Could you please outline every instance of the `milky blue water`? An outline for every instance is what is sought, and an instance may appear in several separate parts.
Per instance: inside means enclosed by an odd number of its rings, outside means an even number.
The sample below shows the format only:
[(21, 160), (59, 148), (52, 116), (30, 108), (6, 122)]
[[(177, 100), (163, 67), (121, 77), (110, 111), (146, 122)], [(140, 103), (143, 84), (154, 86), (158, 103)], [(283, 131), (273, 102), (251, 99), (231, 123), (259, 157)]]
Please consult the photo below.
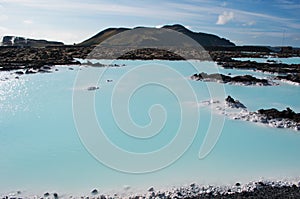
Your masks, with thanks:
[[(18, 79), (14, 79), (16, 75), (1, 71), (0, 79), (0, 195), (11, 191), (20, 190), (26, 193), (42, 193), (46, 191), (56, 191), (60, 193), (71, 193), (75, 194), (86, 193), (96, 187), (103, 191), (122, 190), (124, 185), (145, 190), (152, 185), (159, 187), (178, 185), (194, 182), (205, 184), (224, 184), (256, 180), (261, 177), (271, 179), (293, 178), (300, 176), (300, 134), (292, 130), (284, 129), (276, 129), (248, 122), (226, 119), (217, 143), (210, 153), (203, 159), (199, 159), (199, 150), (202, 145), (214, 113), (209, 107), (200, 107), (196, 104), (178, 100), (178, 96), (187, 96), (190, 91), (184, 87), (186, 81), (195, 93), (198, 102), (210, 99), (211, 89), (223, 87), (216, 83), (207, 83), (189, 80), (189, 76), (200, 71), (209, 72), (215, 72), (214, 64), (210, 62), (154, 61), (116, 61), (127, 66), (116, 68), (96, 68), (72, 66), (73, 71), (64, 66), (57, 66), (59, 71), (48, 74), (23, 75)], [(83, 130), (87, 131), (78, 133), (74, 119), (74, 91), (85, 97), (95, 96), (94, 115), (105, 132), (108, 139), (117, 146), (132, 153), (148, 153), (161, 150), (176, 137), (176, 133), (181, 124), (182, 116), (182, 106), (187, 105), (192, 114), (195, 109), (199, 110), (200, 116), (198, 128), (190, 146), (179, 159), (165, 168), (150, 173), (132, 174), (115, 170), (100, 162), (90, 153), (82, 140), (82, 133), (88, 133), (95, 130), (91, 127)], [(262, 108), (275, 108), (282, 109), (289, 107), (300, 113), (300, 87), (287, 84), (281, 82), (279, 86), (269, 87), (248, 87), (229, 85), (224, 86), (225, 96), (230, 95), (242, 102), (252, 111)], [(138, 139), (125, 133), (116, 124), (112, 110), (112, 101), (114, 107), (120, 115), (129, 112), (134, 125), (147, 127), (151, 121), (158, 122), (165, 120), (160, 131), (156, 134), (142, 139)], [(104, 73), (97, 84), (100, 89), (93, 91), (87, 91), (87, 87), (96, 85), (74, 83), (78, 74), (85, 72), (98, 75), (99, 71)], [(151, 69), (151, 65), (170, 68), (187, 78), (183, 81), (174, 74)], [(162, 79), (166, 79), (172, 83), (172, 87), (180, 88), (172, 93), (168, 88), (154, 83)], [(158, 111), (155, 118), (150, 118), (149, 111), (154, 104), (159, 104), (164, 108), (164, 112)], [(146, 78), (153, 79), (153, 83), (138, 87), (129, 100), (126, 96), (134, 86), (139, 86)], [(191, 123), (184, 129), (188, 137), (194, 126), (192, 115), (184, 115), (186, 121)], [(229, 70), (218, 68), (222, 73), (243, 74), (258, 74), (257, 72), (237, 70)], [(111, 159), (118, 165), (129, 165), (124, 158), (111, 155)], [(132, 162), (132, 167), (136, 165), (152, 167), (156, 165), (145, 161)], [(88, 122), (92, 119), (91, 115), (85, 115), (82, 111), (83, 121)], [(106, 148), (102, 148), (101, 153), (110, 155), (110, 151)], [(147, 71), (134, 71), (142, 66), (146, 67)], [(222, 93), (215, 98), (222, 100)], [(169, 157), (161, 157), (161, 162)], [(112, 92), (116, 98), (112, 100)]]

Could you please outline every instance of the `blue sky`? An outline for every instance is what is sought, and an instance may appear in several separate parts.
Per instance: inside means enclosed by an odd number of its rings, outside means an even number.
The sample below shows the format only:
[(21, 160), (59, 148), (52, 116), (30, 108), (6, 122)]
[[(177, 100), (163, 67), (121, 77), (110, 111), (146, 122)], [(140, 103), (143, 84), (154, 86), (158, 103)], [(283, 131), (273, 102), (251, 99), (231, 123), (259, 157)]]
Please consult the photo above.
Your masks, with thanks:
[(249, 1), (241, 0), (167, 0), (141, 0), (137, 1), (131, 0), (87, 0), (83, 1), (75, 0), (0, 0), (0, 37), (7, 35), (15, 35), (33, 38), (42, 38), (62, 41), (69, 44), (77, 43), (87, 38), (108, 27), (126, 27), (145, 26), (158, 27), (164, 24), (182, 24), (194, 31), (201, 32), (212, 33), (229, 39), (239, 45), (269, 45), (273, 46), (284, 45), (300, 46), (300, 0), (253, 0)]

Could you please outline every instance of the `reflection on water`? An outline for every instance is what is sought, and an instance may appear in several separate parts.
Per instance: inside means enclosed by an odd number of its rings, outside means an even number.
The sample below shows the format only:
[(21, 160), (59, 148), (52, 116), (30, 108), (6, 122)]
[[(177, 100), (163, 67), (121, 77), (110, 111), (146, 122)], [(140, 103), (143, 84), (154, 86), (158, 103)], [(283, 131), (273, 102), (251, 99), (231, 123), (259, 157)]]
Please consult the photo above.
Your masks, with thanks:
[(27, 86), (26, 84), (27, 78), (17, 79), (17, 75), (11, 74), (8, 72), (1, 72), (0, 75), (0, 109), (2, 114), (1, 114), (0, 118), (11, 114), (15, 114), (19, 111), (26, 111), (28, 102), (30, 99), (28, 96), (27, 90)]

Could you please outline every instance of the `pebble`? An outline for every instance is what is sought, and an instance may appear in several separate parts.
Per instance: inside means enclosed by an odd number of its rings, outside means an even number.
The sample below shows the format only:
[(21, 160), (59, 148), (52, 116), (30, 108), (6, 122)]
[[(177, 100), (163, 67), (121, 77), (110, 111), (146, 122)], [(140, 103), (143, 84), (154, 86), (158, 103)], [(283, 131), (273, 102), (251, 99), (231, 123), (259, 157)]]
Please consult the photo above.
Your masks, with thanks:
[(148, 190), (149, 192), (153, 192), (154, 191), (154, 187), (150, 187)]
[(58, 194), (56, 193), (53, 194), (54, 199), (58, 199)]
[(50, 195), (47, 191), (45, 194), (44, 192), (44, 197), (49, 197)]
[(91, 192), (91, 194), (96, 195), (99, 193), (97, 189), (93, 189)]

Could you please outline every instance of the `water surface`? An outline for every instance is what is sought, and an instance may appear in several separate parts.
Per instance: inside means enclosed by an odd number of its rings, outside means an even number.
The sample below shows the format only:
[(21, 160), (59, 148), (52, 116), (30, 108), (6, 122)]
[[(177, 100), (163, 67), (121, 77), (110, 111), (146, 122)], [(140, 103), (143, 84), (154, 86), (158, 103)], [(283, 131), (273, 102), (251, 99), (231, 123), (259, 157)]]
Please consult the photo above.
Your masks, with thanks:
[[(57, 191), (61, 193), (71, 193), (75, 194), (88, 193), (92, 188), (97, 187), (103, 191), (122, 190), (125, 185), (144, 190), (152, 185), (159, 187), (178, 185), (194, 182), (206, 184), (224, 184), (256, 180), (262, 177), (270, 179), (294, 178), (300, 176), (300, 161), (299, 157), (300, 145), (300, 134), (292, 130), (286, 129), (277, 129), (242, 121), (235, 121), (226, 119), (221, 135), (216, 145), (208, 156), (203, 159), (198, 159), (199, 151), (214, 113), (209, 107), (198, 107), (191, 103), (191, 108), (199, 108), (200, 114), (199, 128), (192, 144), (182, 157), (168, 167), (158, 171), (145, 174), (129, 174), (114, 170), (100, 163), (86, 150), (79, 137), (73, 118), (72, 100), (73, 90), (81, 89), (88, 94), (95, 93), (95, 114), (110, 140), (119, 147), (132, 152), (150, 152), (162, 148), (173, 139), (180, 124), (180, 105), (184, 102), (179, 102), (175, 95), (166, 88), (153, 84), (142, 87), (135, 92), (124, 111), (128, 108), (134, 122), (138, 125), (145, 126), (151, 121), (148, 112), (150, 107), (155, 104), (160, 104), (165, 108), (167, 116), (166, 122), (160, 133), (150, 139), (135, 139), (126, 135), (115, 123), (111, 109), (111, 95), (119, 80), (130, 71), (141, 66), (155, 64), (165, 65), (177, 71), (185, 77), (195, 92), (199, 102), (210, 99), (208, 84), (218, 84), (188, 80), (189, 76), (200, 71), (211, 73), (215, 71), (213, 62), (204, 62), (192, 61), (194, 68), (188, 63), (181, 61), (116, 61), (127, 66), (118, 68), (98, 68), (71, 66), (76, 70), (70, 70), (66, 67), (57, 67), (60, 71), (49, 74), (22, 75), (19, 79), (13, 79), (16, 75), (5, 72), (0, 73), (2, 80), (9, 76), (9, 80), (0, 81), (0, 195), (10, 191), (21, 190), (30, 193), (42, 193), (46, 191)], [(229, 85), (225, 85), (225, 93), (241, 101), (252, 111), (262, 108), (273, 108), (284, 109), (288, 106), (300, 113), (300, 87), (281, 83), (280, 86), (268, 87), (248, 87)], [(77, 74), (81, 70), (88, 70), (93, 71), (106, 70), (98, 85), (101, 89), (94, 91), (88, 91), (84, 90), (90, 85), (74, 88), (74, 84)], [(144, 77), (137, 74), (136, 79), (132, 75), (132, 79), (122, 86), (124, 92), (139, 79)], [(218, 69), (223, 73), (241, 74), (258, 73), (250, 71)], [(146, 75), (158, 78), (169, 76), (158, 71), (149, 71)], [(120, 101), (127, 100), (118, 95)], [(106, 82), (109, 78), (114, 82)], [(189, 91), (181, 90), (183, 94)], [(141, 161), (134, 164), (143, 164)]]

